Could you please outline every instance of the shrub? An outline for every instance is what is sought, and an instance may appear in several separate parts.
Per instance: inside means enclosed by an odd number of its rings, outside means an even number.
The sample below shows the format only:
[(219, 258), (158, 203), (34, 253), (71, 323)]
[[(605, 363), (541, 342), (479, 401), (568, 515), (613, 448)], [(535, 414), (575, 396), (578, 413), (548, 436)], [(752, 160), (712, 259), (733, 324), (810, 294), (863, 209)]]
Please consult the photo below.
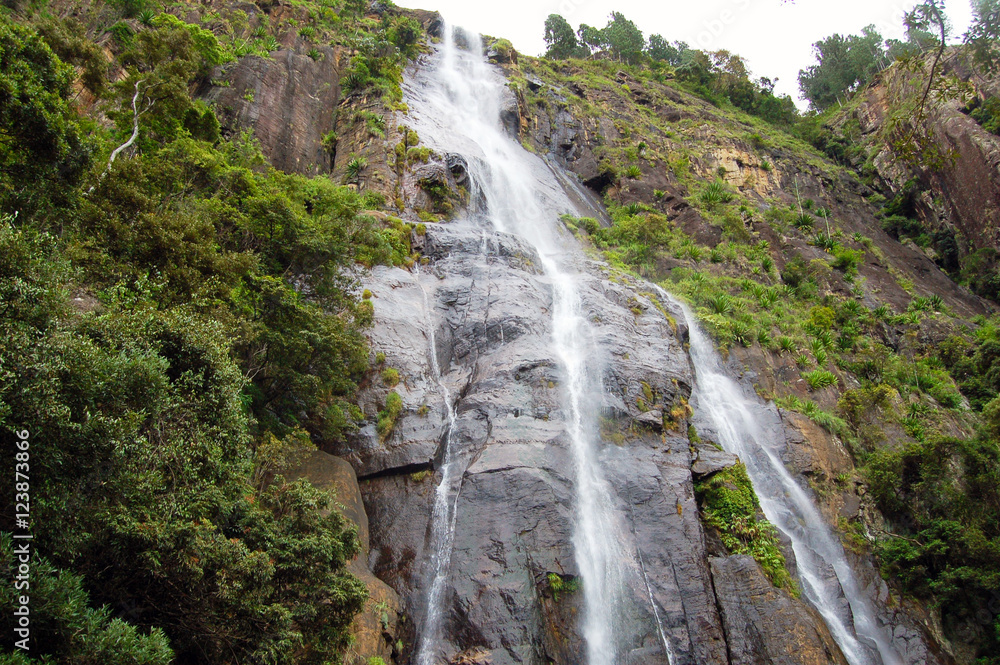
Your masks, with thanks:
[(392, 433), (398, 418), (401, 415), (403, 406), (401, 397), (394, 390), (387, 395), (385, 406), (378, 414), (377, 424), (376, 428), (380, 439), (383, 443), (388, 440)]
[(782, 281), (792, 287), (797, 287), (809, 278), (809, 270), (808, 265), (803, 257), (798, 254), (796, 254), (786, 261), (785, 265), (780, 274)]
[(863, 260), (864, 255), (863, 251), (849, 249), (844, 247), (837, 247), (833, 250), (834, 258), (831, 266), (848, 274), (856, 274), (858, 267)]
[(727, 203), (733, 200), (733, 196), (727, 185), (719, 179), (708, 184), (701, 193), (699, 198), (703, 204), (710, 208), (722, 203)]
[(767, 520), (763, 519), (759, 503), (743, 463), (738, 463), (696, 483), (695, 492), (702, 509), (705, 522), (718, 531), (725, 547), (733, 554), (747, 554), (757, 560), (764, 572), (775, 586), (787, 589), (797, 594), (796, 586), (785, 565), (785, 559), (778, 544), (777, 531)]
[(623, 170), (623, 174), (626, 178), (633, 179), (640, 179), (642, 176), (642, 172), (641, 168), (637, 165), (630, 165)]
[(801, 375), (807, 382), (812, 390), (818, 390), (837, 384), (837, 377), (831, 372), (820, 369)]
[(400, 380), (400, 375), (397, 369), (387, 367), (382, 371), (381, 376), (383, 383), (389, 388), (396, 386)]

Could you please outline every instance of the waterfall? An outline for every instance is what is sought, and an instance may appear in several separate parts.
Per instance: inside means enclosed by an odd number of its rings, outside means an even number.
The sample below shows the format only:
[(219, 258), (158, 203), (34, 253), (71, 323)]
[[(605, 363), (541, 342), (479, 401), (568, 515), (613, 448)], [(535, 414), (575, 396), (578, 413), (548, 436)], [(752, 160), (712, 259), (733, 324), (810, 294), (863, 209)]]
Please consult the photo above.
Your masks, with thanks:
[(422, 293), (428, 335), (430, 366), (444, 402), (448, 424), (444, 435), (440, 472), (441, 477), (435, 493), (431, 519), (431, 558), (429, 563), (431, 581), (426, 600), (426, 614), (423, 630), (418, 643), (416, 661), (417, 665), (432, 665), (434, 661), (434, 649), (440, 637), (444, 613), (442, 598), (451, 562), (461, 471), (454, 458), (453, 437), (456, 421), (455, 406), (439, 366), (434, 322), (427, 293), (422, 284), (418, 266), (417, 271), (417, 281)]
[(712, 342), (700, 328), (689, 308), (660, 289), (660, 293), (682, 310), (689, 328), (691, 360), (696, 374), (692, 397), (696, 421), (715, 433), (724, 449), (738, 456), (745, 465), (766, 518), (791, 540), (805, 597), (820, 613), (848, 661), (853, 665), (898, 665), (901, 661), (884, 629), (879, 625), (871, 600), (859, 586), (839, 540), (824, 520), (809, 495), (787, 470), (767, 433), (767, 418), (772, 421), (772, 429), (781, 427), (780, 418), (772, 405), (764, 405), (756, 395), (748, 396), (736, 381), (724, 372)]
[[(572, 209), (567, 198), (542, 161), (530, 154), (503, 132), (500, 116), (505, 79), (483, 59), (479, 36), (459, 31), (447, 24), (436, 62), (408, 92), (409, 122), (415, 123), (422, 140), (438, 151), (460, 153), (468, 159), (473, 221), (494, 231), (520, 236), (536, 250), (542, 271), (552, 290), (552, 342), (554, 355), (562, 370), (561, 413), (575, 468), (575, 520), (573, 538), (574, 553), (581, 580), (585, 607), (582, 625), (589, 665), (612, 665), (620, 662), (619, 625), (623, 612), (626, 577), (633, 563), (622, 547), (627, 542), (613, 496), (599, 463), (596, 414), (600, 403), (600, 376), (593, 360), (597, 355), (591, 327), (582, 309), (573, 262), (580, 254), (566, 251), (557, 226), (558, 213)], [(442, 616), (440, 590), (434, 595), (439, 576), (447, 575), (447, 558), (436, 548), (432, 568), (436, 571), (427, 600), (426, 619), (421, 629), (417, 662), (422, 665), (432, 662)], [(443, 476), (435, 503), (435, 528), (454, 529), (454, 508), (438, 510), (438, 504), (449, 506), (448, 497), (453, 492)], [(442, 536), (441, 544), (453, 541), (453, 535)], [(442, 476), (449, 467), (446, 459)], [(460, 39), (468, 48), (458, 46)]]

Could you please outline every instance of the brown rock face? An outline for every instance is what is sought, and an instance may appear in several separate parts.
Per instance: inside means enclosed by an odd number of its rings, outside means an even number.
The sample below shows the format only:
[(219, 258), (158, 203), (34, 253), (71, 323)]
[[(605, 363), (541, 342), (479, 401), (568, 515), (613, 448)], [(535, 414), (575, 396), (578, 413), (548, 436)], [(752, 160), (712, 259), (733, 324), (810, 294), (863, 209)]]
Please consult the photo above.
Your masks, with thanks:
[(362, 612), (357, 615), (350, 630), (355, 640), (345, 657), (346, 665), (367, 665), (370, 658), (379, 657), (388, 663), (393, 653), (395, 636), (399, 628), (401, 612), (401, 602), (399, 596), (390, 587), (373, 575), (366, 564), (369, 548), (369, 534), (368, 521), (356, 476), (352, 467), (347, 461), (320, 451), (315, 451), (290, 473), (290, 478), (303, 477), (318, 488), (335, 491), (339, 512), (357, 526), (362, 551), (358, 557), (347, 568), (368, 587), (369, 597)]
[[(942, 103), (930, 103), (924, 128), (937, 148), (955, 160), (945, 169), (917, 169), (906, 163), (887, 145), (877, 146), (881, 151), (874, 161), (880, 177), (896, 192), (911, 178), (917, 177), (924, 190), (916, 204), (914, 212), (931, 228), (951, 227), (960, 233), (966, 251), (987, 248), (1000, 249), (1000, 137), (985, 130), (964, 111), (960, 101)], [(863, 133), (872, 135), (884, 127), (901, 94), (905, 95), (913, 76), (893, 69), (887, 71), (882, 80), (870, 89), (855, 114)], [(981, 96), (997, 95), (1000, 81), (982, 79), (957, 52), (945, 56), (944, 71), (965, 82), (971, 82)]]
[(847, 664), (823, 621), (811, 607), (771, 584), (764, 575), (759, 566), (751, 557), (743, 555), (709, 559), (719, 605), (726, 632), (730, 665), (792, 665)]
[(264, 154), (275, 168), (288, 172), (312, 175), (329, 172), (331, 167), (330, 154), (322, 144), (322, 138), (334, 128), (334, 115), (340, 92), (338, 67), (339, 53), (328, 46), (315, 47), (318, 59), (288, 50), (276, 51), (270, 59), (253, 56), (241, 57), (236, 63), (218, 68), (209, 79), (213, 82), (226, 81), (228, 85), (220, 86), (207, 83), (197, 93), (208, 102), (214, 104), (224, 135), (233, 136), (251, 129)]

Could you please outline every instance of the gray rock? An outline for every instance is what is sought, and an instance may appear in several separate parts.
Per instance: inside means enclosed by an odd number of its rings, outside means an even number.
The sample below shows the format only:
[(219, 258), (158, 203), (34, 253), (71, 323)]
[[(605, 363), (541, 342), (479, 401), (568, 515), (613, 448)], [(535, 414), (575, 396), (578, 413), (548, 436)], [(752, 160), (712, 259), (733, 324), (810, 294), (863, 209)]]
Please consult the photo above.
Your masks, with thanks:
[(719, 449), (710, 443), (702, 441), (695, 444), (696, 456), (691, 467), (691, 472), (697, 477), (707, 476), (729, 467), (733, 466), (739, 461), (737, 457), (732, 454)]
[(816, 665), (832, 663), (839, 665), (848, 664), (818, 613), (805, 603), (774, 587), (750, 556), (713, 557), (710, 562), (721, 614), (724, 621), (731, 665), (759, 665), (765, 663), (779, 665)]

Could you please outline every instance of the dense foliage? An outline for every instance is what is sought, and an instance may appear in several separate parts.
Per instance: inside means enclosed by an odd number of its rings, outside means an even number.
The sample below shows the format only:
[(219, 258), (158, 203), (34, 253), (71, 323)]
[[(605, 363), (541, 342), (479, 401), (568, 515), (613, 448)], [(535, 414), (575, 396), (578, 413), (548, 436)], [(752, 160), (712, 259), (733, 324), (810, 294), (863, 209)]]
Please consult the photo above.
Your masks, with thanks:
[(824, 110), (853, 92), (864, 87), (873, 80), (875, 76), (898, 57), (919, 49), (918, 45), (902, 43), (897, 40), (884, 40), (874, 26), (864, 27), (860, 35), (846, 35), (835, 34), (813, 44), (817, 63), (799, 72), (799, 85), (803, 95), (815, 110)]
[[(270, 169), (250, 135), (221, 141), (214, 111), (189, 94), (217, 64), (269, 46), (261, 34), (241, 41), (232, 26), (210, 30), (169, 15), (136, 12), (138, 19), (106, 33), (112, 60), (74, 24), (42, 16), (0, 20), (0, 334), (0, 429), (30, 431), (32, 491), (36, 554), (32, 583), (33, 649), (13, 662), (108, 663), (336, 663), (350, 639), (348, 628), (368, 592), (345, 568), (359, 550), (354, 527), (332, 510), (334, 497), (280, 474), (317, 441), (341, 438), (363, 417), (352, 398), (369, 362), (363, 328), (371, 322), (372, 304), (355, 293), (357, 268), (409, 260), (409, 228), (399, 225), (384, 228), (364, 212), (382, 200), (321, 178), (304, 178)], [(371, 50), (396, 66), (420, 36), (413, 20), (394, 16), (381, 23), (342, 26), (348, 7), (336, 21), (354, 39), (368, 35)], [(76, 112), (70, 100), (77, 75), (114, 126), (102, 127)], [(2, 535), (0, 568), (11, 571), (11, 539)], [(131, 146), (111, 163), (107, 157), (120, 145)], [(12, 635), (11, 615), (4, 614), (2, 630)], [(4, 605), (13, 605), (9, 584), (2, 592)], [(4, 452), (12, 460), (11, 439), (4, 437)], [(122, 76), (108, 80), (111, 67), (121, 67)]]

